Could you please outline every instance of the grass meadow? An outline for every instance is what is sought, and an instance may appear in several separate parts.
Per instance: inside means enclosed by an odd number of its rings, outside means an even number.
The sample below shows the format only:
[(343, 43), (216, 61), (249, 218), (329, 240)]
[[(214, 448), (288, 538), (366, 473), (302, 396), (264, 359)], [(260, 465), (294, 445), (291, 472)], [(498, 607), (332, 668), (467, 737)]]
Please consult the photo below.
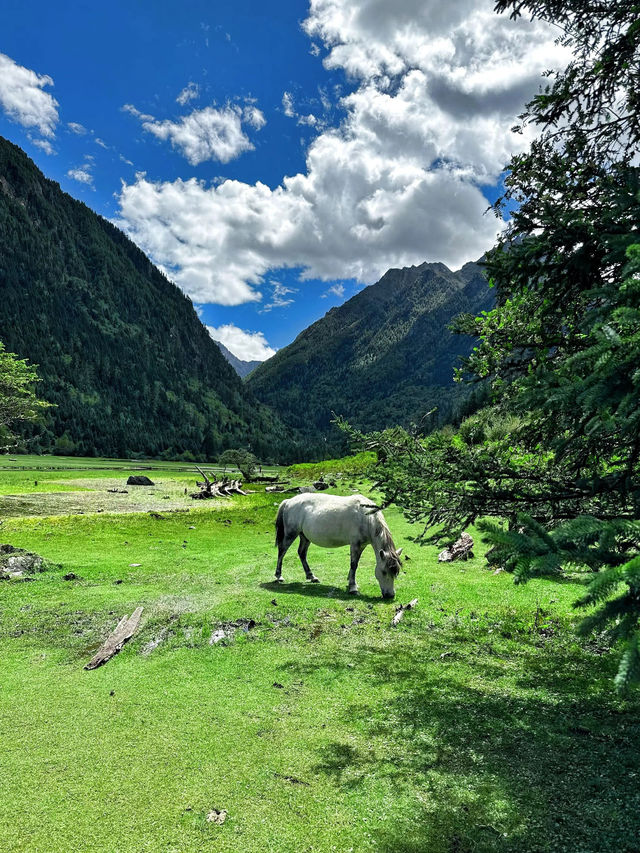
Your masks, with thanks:
[[(370, 549), (364, 553), (358, 575), (361, 596), (347, 595), (348, 548), (328, 551), (311, 546), (308, 560), (322, 583), (308, 585), (293, 547), (285, 560), (283, 585), (274, 584), (274, 518), (279, 497), (256, 485), (254, 494), (206, 502), (189, 499), (197, 475), (188, 464), (26, 457), (0, 458), (1, 541), (37, 552), (48, 560), (48, 570), (33, 577), (0, 582), (0, 849), (5, 853), (175, 853), (379, 851), (386, 853), (467, 853), (489, 851), (593, 853), (637, 853), (640, 846), (640, 706), (636, 697), (617, 697), (611, 684), (617, 662), (602, 638), (579, 640), (574, 633), (579, 585), (541, 580), (516, 588), (510, 575), (486, 570), (478, 537), (475, 560), (439, 565), (436, 548), (416, 546), (412, 527), (392, 508), (385, 513), (396, 542), (409, 557), (398, 580), (396, 604), (418, 597), (419, 605), (392, 629), (395, 605), (380, 598)], [(82, 669), (109, 631), (138, 605), (144, 607), (140, 629), (119, 654), (95, 672)], [(145, 468), (155, 487), (126, 487), (127, 474)], [(367, 483), (349, 475), (333, 492), (368, 491)], [(227, 812), (223, 825), (210, 819), (215, 810)]]

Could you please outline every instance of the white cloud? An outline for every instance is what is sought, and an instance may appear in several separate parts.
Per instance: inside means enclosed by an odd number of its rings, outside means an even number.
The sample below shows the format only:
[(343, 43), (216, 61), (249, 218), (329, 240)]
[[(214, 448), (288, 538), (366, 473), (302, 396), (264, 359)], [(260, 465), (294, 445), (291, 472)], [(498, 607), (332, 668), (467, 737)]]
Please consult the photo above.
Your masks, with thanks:
[(157, 120), (152, 116), (139, 112), (133, 105), (125, 104), (122, 109), (139, 118), (144, 129), (160, 139), (170, 141), (172, 146), (180, 151), (192, 166), (211, 160), (227, 163), (245, 151), (255, 148), (242, 128), (243, 122), (258, 130), (266, 123), (263, 113), (253, 105), (246, 106), (243, 111), (239, 106), (229, 104), (219, 109), (211, 106), (192, 112), (176, 121), (168, 120)]
[(288, 295), (298, 292), (298, 288), (290, 288), (277, 281), (270, 282), (272, 289), (272, 296), (271, 301), (266, 303), (262, 308), (259, 313), (266, 313), (270, 311), (274, 308), (278, 308), (285, 307), (293, 303), (294, 299)]
[(228, 324), (218, 327), (206, 326), (213, 339), (219, 341), (238, 358), (244, 361), (251, 361), (256, 360), (263, 361), (274, 355), (276, 350), (269, 345), (263, 333), (246, 331), (232, 324)]
[(254, 129), (259, 130), (265, 126), (266, 120), (261, 110), (254, 105), (250, 104), (243, 109), (242, 116), (243, 121), (253, 127)]
[(152, 121), (155, 119), (152, 115), (143, 113), (137, 109), (134, 105), (128, 103), (121, 106), (121, 111), (126, 112), (143, 121)]
[(322, 299), (332, 295), (340, 299), (344, 298), (345, 290), (344, 284), (337, 283), (328, 288), (328, 290), (322, 294)]
[(57, 109), (58, 103), (49, 92), (44, 91), (45, 86), (53, 86), (53, 79), (47, 75), (41, 75), (20, 65), (4, 54), (0, 53), (0, 105), (10, 119), (27, 128), (37, 128), (42, 135), (50, 139), (54, 137), (59, 118)]
[(95, 137), (94, 142), (101, 147), (105, 149), (108, 149), (108, 145), (100, 138), (99, 137)]
[(83, 135), (87, 133), (87, 129), (81, 124), (76, 122), (68, 122), (67, 125), (72, 132), (77, 135)]
[[(305, 171), (283, 179), (278, 187), (227, 180), (215, 185), (192, 180), (154, 183), (141, 176), (121, 189), (120, 224), (197, 301), (231, 305), (262, 298), (258, 290), (270, 269), (302, 267), (302, 279), (375, 281), (388, 269), (439, 259), (454, 268), (480, 256), (493, 243), (500, 225), (492, 215), (484, 216), (487, 205), (480, 186), (496, 182), (511, 153), (526, 146), (528, 139), (509, 132), (517, 113), (538, 88), (542, 70), (563, 63), (567, 55), (554, 44), (554, 35), (542, 22), (512, 21), (494, 15), (484, 0), (463, 0), (447, 5), (438, 0), (407, 0), (393, 6), (376, 0), (312, 0), (305, 27), (311, 38), (327, 47), (326, 66), (344, 69), (358, 83), (340, 102), (343, 118), (339, 127), (322, 128), (307, 149)], [(283, 93), (283, 113), (299, 119), (291, 93)], [(191, 162), (202, 162), (196, 145)], [(180, 125), (169, 122), (167, 137)]]
[(176, 99), (177, 103), (183, 106), (190, 102), (190, 101), (198, 98), (200, 93), (200, 89), (199, 85), (193, 82), (189, 82), (185, 88), (180, 92)]
[(44, 151), (48, 155), (52, 155), (56, 153), (52, 145), (48, 140), (42, 139), (32, 139), (32, 144)]
[(84, 166), (67, 170), (67, 176), (72, 179), (79, 182), (93, 187), (93, 177), (90, 171), (90, 164), (85, 164)]
[(290, 92), (284, 91), (282, 98), (282, 105), (285, 116), (293, 118), (296, 114), (293, 105), (293, 98)]

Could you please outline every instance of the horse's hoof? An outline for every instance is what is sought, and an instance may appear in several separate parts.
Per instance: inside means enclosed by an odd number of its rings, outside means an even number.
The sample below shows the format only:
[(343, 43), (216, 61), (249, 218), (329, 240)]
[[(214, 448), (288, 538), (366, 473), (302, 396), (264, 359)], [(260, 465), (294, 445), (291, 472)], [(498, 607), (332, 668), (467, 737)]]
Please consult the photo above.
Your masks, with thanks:
[(349, 594), (353, 595), (357, 595), (359, 592), (359, 588), (355, 587), (356, 588), (349, 588), (348, 590)]
[(317, 577), (313, 576), (308, 579), (310, 583), (320, 583), (320, 581)]
[(276, 577), (274, 582), (282, 584), (284, 581), (282, 577)]

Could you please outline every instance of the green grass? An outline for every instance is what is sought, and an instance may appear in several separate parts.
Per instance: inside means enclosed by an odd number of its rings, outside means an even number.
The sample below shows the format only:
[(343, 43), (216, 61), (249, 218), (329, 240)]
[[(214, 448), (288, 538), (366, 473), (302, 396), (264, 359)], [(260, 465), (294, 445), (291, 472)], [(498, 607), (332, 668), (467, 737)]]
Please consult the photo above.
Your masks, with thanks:
[(375, 462), (376, 457), (374, 453), (366, 451), (338, 459), (333, 459), (315, 463), (300, 463), (287, 467), (287, 474), (292, 477), (305, 477), (311, 480), (321, 477), (333, 477), (337, 476), (352, 477), (365, 475)]
[[(142, 498), (116, 512), (5, 518), (1, 540), (43, 554), (52, 566), (32, 582), (0, 582), (0, 850), (33, 853), (251, 851), (374, 851), (416, 853), (637, 851), (640, 828), (640, 710), (636, 700), (616, 698), (611, 689), (616, 660), (599, 641), (579, 642), (573, 631), (577, 584), (538, 581), (517, 589), (508, 575), (488, 573), (479, 557), (464, 564), (438, 564), (435, 548), (415, 546), (411, 527), (392, 509), (385, 513), (397, 542), (409, 556), (397, 585), (398, 600), (420, 599), (396, 629), (390, 627), (395, 605), (382, 601), (373, 573), (373, 554), (365, 551), (359, 572), (360, 598), (345, 593), (348, 551), (311, 548), (308, 559), (322, 583), (307, 586), (293, 547), (286, 558), (283, 586), (272, 585), (274, 496), (259, 488), (254, 495), (202, 505), (178, 494), (187, 474), (169, 465), (152, 478), (175, 493), (178, 511), (149, 514)], [(140, 603), (145, 607), (139, 632), (117, 657), (93, 673), (82, 669), (105, 634)], [(113, 476), (87, 467), (64, 481), (82, 480), (82, 495), (99, 493)], [(255, 619), (255, 627), (210, 646), (212, 632), (240, 619)], [(229, 812), (222, 827), (205, 819), (214, 807)]]

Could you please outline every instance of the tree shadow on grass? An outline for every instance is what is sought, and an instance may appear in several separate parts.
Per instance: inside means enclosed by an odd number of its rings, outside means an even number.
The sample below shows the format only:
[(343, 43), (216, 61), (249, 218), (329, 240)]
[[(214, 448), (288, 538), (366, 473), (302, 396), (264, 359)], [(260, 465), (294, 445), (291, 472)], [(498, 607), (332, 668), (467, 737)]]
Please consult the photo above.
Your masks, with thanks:
[(393, 600), (383, 599), (380, 595), (372, 596), (361, 594), (353, 595), (342, 589), (328, 584), (303, 582), (289, 582), (279, 583), (275, 581), (261, 583), (260, 587), (271, 592), (279, 594), (292, 594), (344, 601), (375, 603), (385, 606), (393, 605)]
[[(388, 815), (376, 828), (377, 848), (386, 853), (520, 853), (605, 853), (638, 853), (640, 832), (640, 709), (637, 702), (622, 702), (613, 695), (611, 683), (616, 661), (588, 655), (579, 647), (543, 648), (525, 641), (512, 655), (522, 676), (515, 678), (483, 658), (476, 661), (471, 685), (467, 668), (456, 667), (456, 660), (433, 658), (422, 644), (414, 650), (370, 647), (350, 658), (372, 683), (397, 684), (394, 697), (383, 706), (375, 702), (375, 688), (368, 708), (345, 708), (345, 738), (326, 745), (315, 768), (343, 790), (359, 791), (365, 796), (370, 785), (386, 785), (393, 793)], [(349, 737), (354, 720), (366, 720), (365, 737)]]

